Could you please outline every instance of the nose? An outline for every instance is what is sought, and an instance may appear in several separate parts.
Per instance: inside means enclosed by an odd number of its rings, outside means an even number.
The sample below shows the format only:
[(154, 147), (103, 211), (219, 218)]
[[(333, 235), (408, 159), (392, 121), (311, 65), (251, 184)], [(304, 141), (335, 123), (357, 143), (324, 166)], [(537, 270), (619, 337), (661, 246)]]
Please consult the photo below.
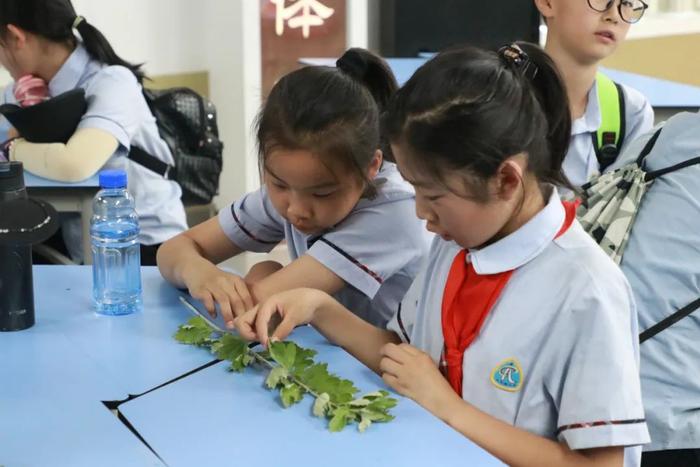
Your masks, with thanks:
[(301, 222), (309, 220), (312, 216), (312, 212), (310, 204), (304, 200), (298, 195), (292, 193), (289, 198), (287, 210), (287, 217), (291, 223)]
[(621, 0), (619, 1), (613, 1), (612, 6), (605, 11), (603, 19), (607, 22), (612, 22), (610, 23), (616, 24), (621, 21), (620, 13), (619, 12), (621, 4)]

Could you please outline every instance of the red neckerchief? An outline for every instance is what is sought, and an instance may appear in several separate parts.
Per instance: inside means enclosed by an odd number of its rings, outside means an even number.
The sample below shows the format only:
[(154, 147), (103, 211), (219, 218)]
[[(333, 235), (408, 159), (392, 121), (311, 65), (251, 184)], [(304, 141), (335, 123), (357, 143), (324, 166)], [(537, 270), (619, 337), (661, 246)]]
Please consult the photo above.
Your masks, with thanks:
[[(512, 270), (496, 274), (480, 275), (476, 273), (471, 262), (466, 262), (466, 250), (461, 250), (454, 259), (448, 277), (444, 291), (442, 305), (442, 327), (445, 345), (440, 365), (450, 384), (458, 394), (462, 396), (463, 363), (464, 353), (478, 335), (483, 324), (490, 311), (508, 282), (514, 271)], [(578, 202), (563, 202), (566, 214), (564, 222), (556, 238), (564, 234), (573, 223)]]

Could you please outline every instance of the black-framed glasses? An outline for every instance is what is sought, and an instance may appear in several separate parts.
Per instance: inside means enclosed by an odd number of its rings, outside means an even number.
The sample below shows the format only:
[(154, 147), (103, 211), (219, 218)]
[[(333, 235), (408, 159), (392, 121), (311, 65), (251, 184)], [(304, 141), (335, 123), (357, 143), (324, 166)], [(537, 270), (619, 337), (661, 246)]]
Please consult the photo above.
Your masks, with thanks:
[[(637, 23), (643, 16), (649, 5), (641, 0), (620, 0), (618, 4), (618, 11), (623, 21), (632, 24)], [(598, 12), (604, 12), (613, 7), (617, 0), (587, 0), (590, 8)]]

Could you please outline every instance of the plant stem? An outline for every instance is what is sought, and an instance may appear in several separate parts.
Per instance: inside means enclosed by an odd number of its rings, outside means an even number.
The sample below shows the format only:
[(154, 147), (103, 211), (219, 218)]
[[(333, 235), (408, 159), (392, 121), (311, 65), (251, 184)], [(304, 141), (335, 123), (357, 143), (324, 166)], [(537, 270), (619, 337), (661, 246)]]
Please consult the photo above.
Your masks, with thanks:
[[(289, 377), (292, 381), (300, 386), (308, 393), (316, 398), (320, 397), (320, 395), (297, 377), (290, 373)], [(249, 354), (256, 360), (261, 363), (272, 369), (276, 366), (271, 362), (267, 360), (255, 351), (248, 349)], [(334, 409), (338, 405), (330, 401), (329, 401), (329, 405), (333, 406)]]

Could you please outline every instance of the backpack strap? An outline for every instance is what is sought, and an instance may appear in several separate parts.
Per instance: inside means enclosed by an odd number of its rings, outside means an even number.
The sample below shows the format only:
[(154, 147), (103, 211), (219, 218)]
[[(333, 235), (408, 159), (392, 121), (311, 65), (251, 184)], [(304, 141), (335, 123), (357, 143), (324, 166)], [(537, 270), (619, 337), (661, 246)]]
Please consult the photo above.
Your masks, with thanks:
[(659, 177), (678, 170), (688, 167), (693, 165), (700, 164), (700, 157), (696, 157), (690, 159), (666, 168), (646, 173), (645, 177), (645, 181), (651, 181)]
[(600, 168), (601, 173), (614, 162), (619, 154), (625, 138), (626, 130), (625, 107), (625, 96), (623, 87), (602, 73), (598, 73), (596, 79), (597, 96), (601, 115), (601, 125), (596, 132), (592, 133), (593, 145)]
[(176, 180), (176, 168), (164, 162), (140, 148), (135, 146), (131, 146), (128, 156), (129, 159), (143, 166), (168, 180)]
[(640, 344), (656, 335), (691, 314), (699, 308), (700, 308), (700, 298), (699, 298), (674, 313), (661, 321), (642, 332), (639, 337), (640, 341)]
[(637, 159), (636, 163), (639, 168), (644, 168), (644, 164), (645, 160), (648, 155), (653, 149), (664, 127), (660, 127), (647, 142)]

